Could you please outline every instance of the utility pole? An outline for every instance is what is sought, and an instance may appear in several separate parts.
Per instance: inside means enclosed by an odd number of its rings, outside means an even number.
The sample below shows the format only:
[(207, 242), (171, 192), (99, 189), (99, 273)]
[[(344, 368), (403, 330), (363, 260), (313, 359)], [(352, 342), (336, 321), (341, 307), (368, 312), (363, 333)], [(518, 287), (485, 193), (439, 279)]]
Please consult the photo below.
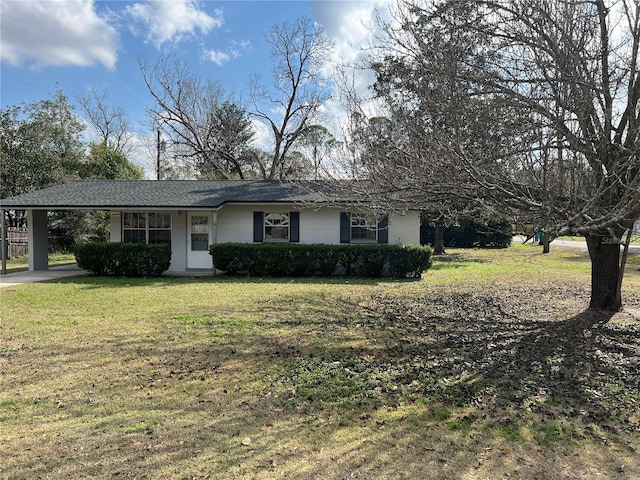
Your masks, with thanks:
[(161, 150), (161, 132), (159, 128), (157, 131), (157, 180), (161, 180), (161, 164), (160, 160)]

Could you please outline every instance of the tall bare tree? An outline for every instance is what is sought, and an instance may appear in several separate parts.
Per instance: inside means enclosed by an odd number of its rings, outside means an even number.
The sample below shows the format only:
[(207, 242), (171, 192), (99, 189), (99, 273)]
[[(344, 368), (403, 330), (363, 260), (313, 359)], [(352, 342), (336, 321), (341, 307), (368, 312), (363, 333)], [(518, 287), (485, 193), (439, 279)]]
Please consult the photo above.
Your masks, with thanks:
[(149, 66), (145, 59), (141, 59), (139, 64), (144, 80), (155, 103), (149, 110), (151, 116), (157, 127), (162, 130), (169, 143), (168, 147), (175, 156), (190, 164), (202, 178), (245, 178), (246, 166), (244, 162), (252, 158), (244, 153), (255, 133), (243, 107), (227, 96), (220, 83), (210, 79), (202, 79), (190, 71), (185, 61), (179, 58), (161, 56), (154, 66)]
[(88, 94), (77, 98), (81, 111), (90, 125), (100, 138), (100, 143), (103, 143), (114, 150), (126, 156), (130, 156), (134, 148), (131, 142), (132, 135), (128, 128), (125, 113), (123, 109), (119, 107), (114, 107), (109, 104), (109, 96), (107, 91), (100, 93), (93, 89), (91, 89)]
[(329, 97), (321, 70), (322, 62), (331, 45), (323, 31), (308, 17), (300, 17), (294, 23), (286, 22), (274, 26), (265, 37), (272, 47), (273, 71), (273, 89), (268, 89), (261, 86), (257, 77), (253, 79), (249, 90), (254, 105), (251, 114), (254, 118), (267, 124), (273, 136), (273, 149), (270, 165), (265, 165), (266, 179), (284, 178), (289, 170), (288, 159), (292, 149), (301, 135), (317, 117), (322, 102)]
[[(445, 124), (421, 122), (429, 158), (414, 140), (403, 145), (394, 140), (393, 146), (404, 154), (401, 163), (387, 155), (389, 161), (375, 168), (403, 179), (379, 184), (381, 192), (393, 203), (406, 191), (436, 196), (439, 190), (452, 186), (451, 178), (435, 175), (427, 178), (420, 175), (436, 163), (455, 174), (455, 194), (468, 200), (526, 215), (546, 226), (549, 234), (568, 233), (585, 235), (592, 263), (591, 307), (615, 311), (621, 307), (621, 280), (624, 269), (620, 246), (623, 235), (640, 215), (640, 79), (638, 56), (640, 44), (640, 4), (635, 0), (572, 2), (561, 0), (513, 0), (507, 1), (435, 0), (427, 3), (410, 0), (399, 0), (394, 23), (386, 24), (385, 54), (374, 58), (371, 65), (377, 74), (379, 95), (394, 107), (404, 102), (428, 120), (445, 119)], [(450, 86), (449, 95), (443, 90), (429, 101), (429, 93), (438, 85)], [(433, 50), (433, 28), (442, 32), (439, 49)], [(439, 56), (441, 52), (452, 52), (451, 56)], [(436, 58), (447, 68), (438, 68)], [(366, 177), (374, 182), (378, 175)]]

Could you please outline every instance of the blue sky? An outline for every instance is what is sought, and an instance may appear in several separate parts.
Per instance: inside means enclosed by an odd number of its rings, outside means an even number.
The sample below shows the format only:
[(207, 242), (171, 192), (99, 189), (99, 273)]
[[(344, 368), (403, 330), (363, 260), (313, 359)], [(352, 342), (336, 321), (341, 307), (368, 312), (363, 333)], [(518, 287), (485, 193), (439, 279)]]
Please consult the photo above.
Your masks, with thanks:
[[(387, 11), (390, 0), (349, 1), (333, 0), (312, 1), (300, 0), (279, 1), (125, 0), (0, 0), (0, 55), (1, 61), (0, 106), (5, 107), (49, 98), (58, 86), (74, 104), (79, 96), (88, 94), (89, 89), (108, 93), (109, 103), (126, 111), (131, 129), (141, 136), (147, 134), (145, 107), (151, 102), (138, 66), (138, 56), (145, 56), (152, 63), (163, 52), (184, 57), (194, 73), (220, 81), (229, 93), (246, 91), (250, 75), (261, 74), (264, 84), (270, 84), (271, 61), (270, 47), (263, 38), (274, 24), (294, 20), (300, 16), (310, 17), (320, 25), (334, 43), (333, 60), (354, 61), (360, 54), (360, 47), (366, 44), (371, 33), (368, 27), (376, 11)], [(326, 106), (337, 111), (339, 106)]]

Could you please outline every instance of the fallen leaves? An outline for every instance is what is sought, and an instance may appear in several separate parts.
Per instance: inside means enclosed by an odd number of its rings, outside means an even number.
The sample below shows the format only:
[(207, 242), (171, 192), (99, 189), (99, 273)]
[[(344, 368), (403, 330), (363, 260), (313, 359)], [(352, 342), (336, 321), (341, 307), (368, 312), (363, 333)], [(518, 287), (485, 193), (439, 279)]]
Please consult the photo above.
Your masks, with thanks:
[(289, 359), (289, 368), (272, 380), (268, 396), (282, 402), (281, 408), (302, 412), (326, 408), (377, 408), (382, 405), (407, 405), (416, 401), (439, 402), (456, 407), (474, 407), (486, 413), (498, 409), (517, 407), (517, 423), (529, 414), (570, 417), (583, 410), (582, 419), (607, 427), (613, 418), (624, 418), (623, 429), (638, 432), (640, 419), (632, 414), (640, 401), (637, 385), (640, 380), (640, 323), (608, 324), (608, 318), (588, 310), (581, 312), (582, 299), (589, 294), (584, 288), (573, 285), (556, 286), (496, 285), (491, 292), (436, 289), (420, 292), (416, 297), (393, 295), (382, 289), (366, 299), (344, 299), (344, 310), (366, 308), (366, 315), (357, 317), (358, 332), (367, 338), (368, 345), (354, 349), (330, 350)]

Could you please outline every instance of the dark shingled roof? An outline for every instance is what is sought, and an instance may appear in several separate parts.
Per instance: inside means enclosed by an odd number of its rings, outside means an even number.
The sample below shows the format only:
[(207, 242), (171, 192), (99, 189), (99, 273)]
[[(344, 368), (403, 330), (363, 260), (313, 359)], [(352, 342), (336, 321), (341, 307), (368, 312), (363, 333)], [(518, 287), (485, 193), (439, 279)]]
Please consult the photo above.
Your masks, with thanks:
[(328, 192), (331, 188), (328, 182), (277, 181), (269, 180), (244, 181), (224, 180), (215, 181), (199, 180), (154, 181), (148, 180), (83, 180), (68, 183), (0, 200), (0, 207), (7, 209), (101, 209), (124, 208), (155, 208), (176, 209), (199, 208), (217, 208), (226, 203), (284, 203), (322, 201), (323, 196), (314, 192), (321, 191)]

